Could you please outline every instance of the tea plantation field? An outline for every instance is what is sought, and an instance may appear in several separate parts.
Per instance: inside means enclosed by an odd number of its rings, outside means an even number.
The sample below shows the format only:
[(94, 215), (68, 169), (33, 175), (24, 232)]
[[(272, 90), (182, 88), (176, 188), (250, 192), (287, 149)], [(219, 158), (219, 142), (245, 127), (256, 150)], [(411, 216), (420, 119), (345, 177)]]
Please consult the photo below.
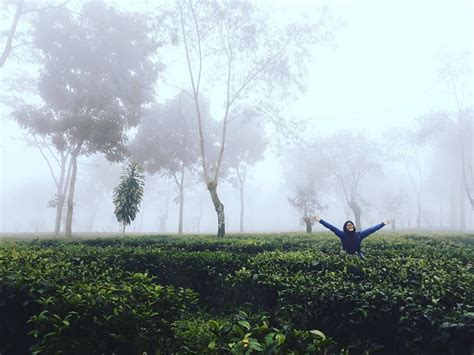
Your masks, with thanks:
[(0, 240), (0, 354), (42, 353), (47, 354), (226, 354), (230, 353), (301, 354), (471, 354), (474, 350), (474, 235), (402, 234), (384, 232), (365, 240), (363, 246), (367, 258), (362, 259), (341, 253), (338, 239), (327, 233), (302, 234), (230, 235), (221, 241), (212, 236), (144, 236), (81, 238), (73, 240), (46, 238), (24, 241)]

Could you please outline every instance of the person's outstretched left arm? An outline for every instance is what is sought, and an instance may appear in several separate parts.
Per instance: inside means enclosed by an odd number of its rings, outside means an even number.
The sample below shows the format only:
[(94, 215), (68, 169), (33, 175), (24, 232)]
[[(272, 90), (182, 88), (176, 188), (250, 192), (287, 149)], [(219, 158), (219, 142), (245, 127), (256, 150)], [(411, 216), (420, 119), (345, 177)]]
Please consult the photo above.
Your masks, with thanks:
[(386, 225), (391, 223), (391, 221), (390, 220), (386, 220), (374, 226), (359, 232), (361, 239), (363, 239), (370, 235), (371, 234), (377, 231)]

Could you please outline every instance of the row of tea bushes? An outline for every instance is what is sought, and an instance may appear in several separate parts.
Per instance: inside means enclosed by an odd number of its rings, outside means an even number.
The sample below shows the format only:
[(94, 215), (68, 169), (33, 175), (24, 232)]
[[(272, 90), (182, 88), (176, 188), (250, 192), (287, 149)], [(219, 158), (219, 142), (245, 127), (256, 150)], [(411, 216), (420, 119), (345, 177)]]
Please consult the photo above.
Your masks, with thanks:
[[(157, 278), (146, 272), (126, 271), (137, 266), (156, 266), (152, 271), (171, 271), (162, 279), (170, 284), (175, 276), (182, 283), (200, 285), (198, 277), (210, 270), (225, 266), (229, 258), (229, 253), (192, 252), (188, 255), (180, 251), (162, 251), (150, 252), (137, 247), (134, 254), (129, 247), (117, 247), (94, 248), (74, 243), (54, 243), (54, 247), (12, 243), (0, 245), (0, 354), (13, 354), (43, 353), (48, 354), (67, 353), (90, 354), (161, 354), (176, 353), (215, 354), (230, 353), (243, 354), (258, 351), (274, 354), (285, 353), (303, 354), (309, 351), (323, 354), (334, 347), (334, 342), (318, 331), (280, 330), (270, 325), (269, 318), (262, 314), (250, 316), (241, 311), (223, 318), (216, 314), (208, 314), (203, 319), (197, 306), (198, 294), (191, 289), (157, 284)], [(209, 283), (196, 287), (203, 292), (205, 285), (215, 287)], [(232, 270), (241, 267), (239, 262)]]
[[(364, 245), (367, 256), (364, 260), (339, 253), (338, 241), (326, 233), (313, 235), (248, 235), (217, 240), (210, 237), (173, 237), (107, 238), (76, 241), (48, 240), (0, 245), (0, 316), (6, 315), (10, 322), (0, 322), (0, 327), (14, 327), (29, 340), (18, 344), (31, 344), (31, 335), (38, 337), (34, 349), (56, 352), (53, 344), (63, 344), (80, 352), (117, 353), (124, 350), (127, 354), (166, 348), (168, 352), (201, 353), (258, 352), (277, 353), (315, 351), (367, 350), (385, 353), (422, 353), (451, 352), (467, 355), (474, 339), (473, 294), (474, 282), (473, 271), (474, 245), (472, 236), (406, 236), (395, 235), (371, 237)], [(335, 340), (323, 339), (317, 328)], [(13, 305), (17, 310), (14, 316), (6, 313)], [(256, 317), (241, 318), (248, 313)], [(120, 328), (123, 321), (128, 327)]]
[(172, 323), (181, 318), (196, 304), (197, 294), (191, 290), (169, 286), (165, 287), (159, 285), (146, 273), (130, 273), (99, 261), (81, 262), (51, 248), (36, 250), (10, 245), (1, 245), (0, 253), (0, 354), (20, 354), (29, 352), (60, 353), (79, 353), (83, 354), (106, 353), (140, 354), (144, 352), (153, 353), (158, 349), (167, 349), (174, 346), (172, 339)]

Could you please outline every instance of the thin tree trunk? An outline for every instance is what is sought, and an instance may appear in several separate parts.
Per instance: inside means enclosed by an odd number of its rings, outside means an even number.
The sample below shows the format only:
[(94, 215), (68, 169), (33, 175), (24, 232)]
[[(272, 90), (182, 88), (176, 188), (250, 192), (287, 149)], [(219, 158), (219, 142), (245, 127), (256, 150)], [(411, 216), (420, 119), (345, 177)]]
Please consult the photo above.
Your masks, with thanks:
[(62, 219), (62, 214), (63, 212), (65, 199), (61, 192), (58, 196), (58, 198), (56, 208), (55, 226), (54, 235), (58, 236), (60, 232)]
[(75, 187), (77, 175), (77, 159), (81, 146), (80, 144), (74, 151), (71, 155), (72, 170), (71, 175), (71, 180), (69, 186), (69, 190), (67, 206), (66, 227), (66, 236), (71, 238), (72, 234), (72, 225), (73, 217), (74, 201)]
[(466, 224), (465, 207), (465, 200), (466, 194), (464, 186), (464, 177), (465, 176), (461, 175), (460, 183), (459, 188), (460, 186), (459, 193), (459, 229), (463, 232), (466, 228)]
[(421, 202), (419, 197), (417, 197), (417, 214), (416, 221), (418, 230), (419, 229), (421, 229), (421, 213), (422, 215), (421, 208)]
[(304, 220), (304, 221), (306, 225), (306, 232), (308, 233), (312, 233), (312, 225), (311, 221), (307, 216)]
[(94, 223), (98, 212), (98, 207), (102, 197), (101, 195), (100, 195), (96, 197), (94, 203), (94, 207), (90, 222), (89, 227), (89, 232), (92, 232)]
[(58, 236), (60, 232), (61, 221), (62, 217), (62, 213), (64, 202), (63, 191), (63, 187), (65, 178), (67, 158), (62, 152), (61, 161), (61, 168), (59, 181), (57, 186), (57, 190), (56, 213), (55, 223), (54, 236)]
[(225, 235), (225, 217), (224, 206), (222, 202), (220, 200), (217, 191), (217, 183), (213, 182), (209, 183), (208, 183), (207, 187), (210, 193), (211, 199), (215, 208), (217, 214), (218, 226), (217, 237), (222, 239)]
[(168, 216), (169, 199), (170, 191), (170, 183), (168, 179), (167, 190), (167, 192), (165, 206), (165, 212), (159, 217), (160, 225), (160, 233), (165, 233), (166, 229), (166, 224)]
[[(68, 185), (70, 181), (70, 178), (72, 166), (72, 162), (73, 161), (69, 160), (69, 165), (67, 159), (69, 154), (62, 157), (61, 164), (61, 173), (60, 180), (58, 186), (57, 192), (58, 198), (56, 209), (55, 230), (55, 236), (58, 236), (61, 231), (61, 225), (63, 220), (64, 206), (68, 189)], [(66, 166), (67, 168), (67, 175), (66, 172)]]
[(183, 234), (183, 220), (184, 200), (184, 189), (183, 185), (180, 185), (179, 188), (179, 217), (178, 234)]
[(140, 212), (141, 212), (140, 218), (140, 222), (138, 228), (138, 230), (141, 234), (142, 232), (143, 223), (144, 219), (145, 205), (146, 204), (142, 203)]
[(361, 230), (361, 210), (357, 203), (354, 201), (350, 201), (349, 203), (349, 207), (350, 207), (353, 213), (355, 220), (356, 228), (357, 230)]
[(183, 232), (183, 222), (184, 200), (184, 188), (185, 174), (184, 165), (183, 163), (181, 170), (181, 177), (179, 181), (178, 180), (175, 173), (174, 175), (173, 173), (173, 177), (178, 188), (179, 192), (178, 202), (179, 204), (179, 213), (178, 230), (178, 234), (182, 234)]
[(241, 206), (240, 213), (240, 233), (243, 233), (244, 227), (244, 206), (244, 187), (241, 183), (240, 188), (240, 202)]
[[(474, 176), (472, 176), (472, 167), (471, 163), (472, 159), (472, 148), (469, 146), (467, 154), (465, 151), (464, 145), (460, 145), (462, 150), (461, 153), (462, 174), (462, 178), (461, 185), (465, 191), (462, 192), (466, 194), (472, 209), (474, 212)], [(471, 177), (467, 177), (469, 170)], [(468, 179), (472, 179), (471, 183), (469, 183)], [(464, 207), (461, 209), (464, 210)]]
[(451, 187), (450, 200), (450, 223), (449, 223), (452, 229), (456, 229), (457, 225), (456, 221), (457, 221), (458, 212), (457, 209), (458, 205), (456, 203), (456, 187), (457, 187), (454, 183)]

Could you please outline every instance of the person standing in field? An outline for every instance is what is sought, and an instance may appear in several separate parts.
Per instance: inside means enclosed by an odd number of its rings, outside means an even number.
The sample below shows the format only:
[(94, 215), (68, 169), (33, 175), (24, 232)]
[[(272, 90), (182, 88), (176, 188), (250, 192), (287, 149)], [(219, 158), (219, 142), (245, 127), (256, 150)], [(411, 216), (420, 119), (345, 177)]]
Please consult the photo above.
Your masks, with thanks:
[(340, 238), (343, 250), (348, 254), (357, 255), (363, 258), (365, 256), (361, 250), (361, 241), (371, 234), (377, 231), (386, 225), (390, 224), (392, 222), (390, 220), (386, 220), (370, 228), (357, 232), (354, 223), (351, 221), (346, 221), (343, 226), (343, 230), (342, 231), (336, 227), (325, 221), (317, 216), (315, 220), (330, 230), (336, 235)]

